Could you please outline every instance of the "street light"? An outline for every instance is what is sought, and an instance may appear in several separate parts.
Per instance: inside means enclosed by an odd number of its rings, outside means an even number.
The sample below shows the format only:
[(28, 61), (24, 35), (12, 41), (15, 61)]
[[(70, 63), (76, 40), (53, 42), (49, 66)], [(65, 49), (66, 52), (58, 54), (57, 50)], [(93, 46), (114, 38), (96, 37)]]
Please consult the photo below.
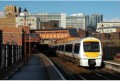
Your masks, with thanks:
[[(26, 64), (26, 29), (24, 28), (24, 60)], [(24, 19), (25, 23), (24, 21), (24, 26), (25, 28), (26, 24), (26, 18), (28, 11), (27, 12), (26, 7), (23, 12), (24, 14)]]
[(104, 41), (103, 36), (103, 26), (104, 28), (103, 24), (101, 25), (102, 31), (102, 40), (101, 38), (102, 42), (102, 48), (103, 46), (103, 39)]

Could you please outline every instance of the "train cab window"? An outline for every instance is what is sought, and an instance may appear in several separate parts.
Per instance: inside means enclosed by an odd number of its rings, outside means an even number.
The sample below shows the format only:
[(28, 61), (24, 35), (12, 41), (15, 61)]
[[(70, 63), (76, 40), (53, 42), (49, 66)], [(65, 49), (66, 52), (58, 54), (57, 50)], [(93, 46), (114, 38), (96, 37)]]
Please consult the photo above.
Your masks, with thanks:
[(80, 47), (80, 43), (75, 43), (74, 46), (74, 52), (75, 54), (79, 54)]
[(87, 52), (99, 52), (100, 50), (99, 42), (85, 42), (83, 43), (84, 49), (84, 51)]
[(65, 46), (65, 52), (70, 52), (71, 54), (72, 50), (72, 44), (68, 44), (66, 45)]

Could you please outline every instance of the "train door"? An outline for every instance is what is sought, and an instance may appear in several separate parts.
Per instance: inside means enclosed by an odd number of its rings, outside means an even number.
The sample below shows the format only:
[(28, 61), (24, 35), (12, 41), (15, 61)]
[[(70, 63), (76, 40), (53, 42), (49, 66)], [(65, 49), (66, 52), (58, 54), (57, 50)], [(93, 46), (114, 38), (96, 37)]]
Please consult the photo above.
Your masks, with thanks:
[(82, 44), (78, 43), (75, 43), (74, 46), (74, 55), (75, 61), (76, 63), (80, 63), (80, 45)]

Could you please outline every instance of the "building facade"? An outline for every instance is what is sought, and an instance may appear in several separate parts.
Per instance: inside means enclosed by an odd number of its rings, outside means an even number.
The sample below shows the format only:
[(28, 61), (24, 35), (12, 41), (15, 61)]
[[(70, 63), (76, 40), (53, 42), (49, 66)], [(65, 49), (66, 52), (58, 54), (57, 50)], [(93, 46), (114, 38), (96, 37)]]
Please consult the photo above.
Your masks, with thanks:
[(20, 14), (21, 10), (21, 8), (14, 5), (9, 5), (5, 6), (4, 10), (5, 16), (8, 16), (8, 13), (11, 13), (15, 15), (16, 16), (18, 16)]
[(97, 23), (97, 28), (103, 27), (107, 27), (116, 26), (120, 26), (120, 22), (99, 22), (101, 23)]
[(7, 5), (4, 10), (4, 14), (6, 14), (4, 16), (0, 17), (0, 27), (16, 27), (16, 16), (18, 16), (21, 11), (21, 8), (19, 7), (17, 7), (13, 5)]
[(66, 29), (44, 29), (40, 30), (34, 30), (35, 34), (39, 34), (39, 35), (41, 39), (41, 43), (43, 44), (47, 44), (53, 41), (55, 41), (59, 39), (66, 38), (64, 37), (69, 37), (70, 36), (68, 30)]
[(40, 29), (38, 28), (39, 22), (38, 20), (37, 17), (33, 16), (26, 16), (26, 20), (24, 16), (19, 16), (17, 17), (16, 18), (16, 27), (22, 26), (26, 26), (25, 25), (30, 27), (30, 29)]
[(99, 23), (103, 21), (103, 15), (99, 14), (91, 14), (93, 15), (89, 15), (89, 26), (91, 26), (95, 28), (96, 30), (97, 26), (97, 23)]
[(22, 28), (20, 27), (21, 28), (9, 27), (1, 27), (0, 30), (2, 30), (2, 32), (3, 42), (1, 43), (6, 44), (10, 44), (12, 42), (13, 45), (17, 45), (22, 46)]
[(33, 16), (37, 16), (35, 17), (39, 18), (40, 25), (39, 26), (40, 29), (45, 29), (45, 28), (42, 24), (45, 22), (56, 21), (60, 23), (56, 25), (58, 25), (58, 27), (61, 27), (66, 28), (66, 14), (64, 13), (58, 13), (60, 14), (54, 13), (39, 13), (37, 14), (30, 14)]
[(113, 26), (109, 27), (99, 28), (95, 31), (102, 33), (110, 33), (117, 32), (120, 27), (119, 25), (119, 27)]
[(41, 39), (41, 43), (44, 44), (48, 44), (52, 42), (54, 42), (58, 40), (60, 40), (66, 38), (84, 38), (86, 36), (85, 33), (86, 35), (85, 31), (80, 29), (78, 30), (75, 28), (68, 28), (66, 29), (49, 29), (35, 30), (31, 30), (32, 33), (38, 34)]
[(87, 22), (85, 21), (87, 21), (87, 17), (83, 14), (72, 14), (71, 16), (67, 16), (66, 19), (66, 27), (69, 28), (80, 28), (84, 30), (85, 30), (87, 26)]

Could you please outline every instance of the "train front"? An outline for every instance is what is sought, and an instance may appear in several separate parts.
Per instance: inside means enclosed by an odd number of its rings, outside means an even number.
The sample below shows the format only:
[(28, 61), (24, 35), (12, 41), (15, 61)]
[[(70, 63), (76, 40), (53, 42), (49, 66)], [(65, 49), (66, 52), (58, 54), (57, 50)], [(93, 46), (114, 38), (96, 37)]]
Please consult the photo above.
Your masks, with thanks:
[(82, 55), (83, 58), (81, 59), (83, 67), (84, 66), (88, 66), (92, 67), (90, 66), (95, 67), (100, 67), (102, 62), (102, 52), (100, 40), (95, 38), (87, 38), (83, 40), (83, 49), (82, 47), (83, 54), (82, 52), (83, 57)]

